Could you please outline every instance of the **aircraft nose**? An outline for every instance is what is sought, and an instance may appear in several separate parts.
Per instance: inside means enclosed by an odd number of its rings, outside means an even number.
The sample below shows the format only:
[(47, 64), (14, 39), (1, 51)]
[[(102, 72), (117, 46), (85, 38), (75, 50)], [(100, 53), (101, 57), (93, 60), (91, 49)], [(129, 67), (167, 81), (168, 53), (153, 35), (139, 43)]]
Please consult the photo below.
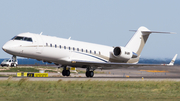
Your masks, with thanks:
[[(20, 52), (19, 51), (19, 50), (16, 49), (16, 47), (19, 47), (15, 44), (17, 43), (13, 43), (15, 42), (11, 40), (9, 41), (3, 45), (2, 50), (9, 54), (12, 54)], [(19, 44), (18, 43), (18, 45), (19, 45)]]
[(5, 44), (2, 48), (5, 52), (9, 49), (8, 45)]
[(4, 44), (2, 48), (5, 52), (13, 50), (12, 49), (12, 42), (8, 41), (8, 42)]

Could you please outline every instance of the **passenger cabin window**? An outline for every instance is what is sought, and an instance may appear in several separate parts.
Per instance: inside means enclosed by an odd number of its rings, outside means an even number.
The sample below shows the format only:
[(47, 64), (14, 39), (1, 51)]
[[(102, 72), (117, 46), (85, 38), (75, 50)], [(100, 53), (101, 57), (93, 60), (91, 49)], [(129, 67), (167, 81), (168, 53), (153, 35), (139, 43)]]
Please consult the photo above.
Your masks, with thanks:
[(46, 46), (48, 46), (48, 43), (46, 43)]
[(80, 50), (83, 52), (83, 49)]
[(88, 50), (86, 48), (86, 53), (88, 53)]
[(91, 53), (92, 53), (91, 49), (90, 52)]
[(64, 46), (64, 49), (66, 49), (66, 46)]
[(96, 54), (96, 51), (94, 51), (94, 54)]
[(77, 48), (77, 51), (79, 51), (79, 48)]
[(70, 50), (71, 50), (70, 46), (69, 49)]
[(55, 45), (55, 48), (57, 48), (57, 45)]
[(52, 47), (52, 44), (50, 44), (50, 47)]
[(61, 45), (59, 45), (59, 48), (61, 48)]
[(73, 46), (73, 51), (75, 51), (75, 48)]

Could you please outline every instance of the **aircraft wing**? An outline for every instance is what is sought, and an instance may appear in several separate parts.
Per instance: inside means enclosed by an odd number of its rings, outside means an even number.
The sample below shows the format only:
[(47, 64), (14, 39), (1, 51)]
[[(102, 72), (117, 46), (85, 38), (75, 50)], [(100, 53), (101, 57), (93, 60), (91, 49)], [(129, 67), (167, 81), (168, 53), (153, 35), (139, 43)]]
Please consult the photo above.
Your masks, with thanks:
[(126, 63), (122, 63), (108, 62), (103, 62), (105, 63), (101, 62), (96, 62), (86, 61), (74, 60), (70, 61), (75, 65), (82, 65), (80, 66), (85, 65), (90, 66), (95, 68), (106, 69), (116, 69), (120, 68), (118, 69), (123, 68), (133, 67), (148, 66), (173, 66), (177, 56), (177, 53), (173, 58), (169, 64), (145, 64), (137, 63), (139, 64)]
[(141, 63), (137, 64), (125, 63), (121, 63), (107, 62), (106, 63), (98, 62), (84, 61), (74, 60), (71, 62), (75, 65), (85, 65), (97, 68), (104, 69), (116, 69), (120, 68), (118, 69), (132, 67), (148, 66), (162, 66), (164, 65), (158, 64), (139, 64)]

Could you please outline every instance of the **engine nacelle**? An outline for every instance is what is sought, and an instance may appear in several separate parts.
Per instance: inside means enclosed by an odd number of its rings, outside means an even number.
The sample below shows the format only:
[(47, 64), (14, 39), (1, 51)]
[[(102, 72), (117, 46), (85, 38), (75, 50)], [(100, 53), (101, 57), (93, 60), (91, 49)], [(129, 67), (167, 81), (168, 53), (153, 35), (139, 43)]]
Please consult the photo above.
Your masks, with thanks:
[(124, 59), (122, 60), (126, 59), (124, 60), (129, 60), (129, 59), (138, 57), (138, 55), (130, 50), (124, 47), (115, 47), (113, 51), (113, 55), (117, 58), (120, 59)]

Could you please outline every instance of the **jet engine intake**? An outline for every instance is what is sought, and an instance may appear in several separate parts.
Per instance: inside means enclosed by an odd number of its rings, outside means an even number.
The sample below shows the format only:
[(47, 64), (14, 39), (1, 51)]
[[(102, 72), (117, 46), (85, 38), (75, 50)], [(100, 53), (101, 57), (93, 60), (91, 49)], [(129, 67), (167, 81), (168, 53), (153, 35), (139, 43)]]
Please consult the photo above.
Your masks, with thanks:
[(126, 59), (129, 60), (127, 59), (136, 58), (137, 57), (136, 53), (135, 53), (128, 49), (124, 47), (115, 47), (113, 51), (113, 55), (117, 58), (120, 59), (124, 59), (122, 60)]

